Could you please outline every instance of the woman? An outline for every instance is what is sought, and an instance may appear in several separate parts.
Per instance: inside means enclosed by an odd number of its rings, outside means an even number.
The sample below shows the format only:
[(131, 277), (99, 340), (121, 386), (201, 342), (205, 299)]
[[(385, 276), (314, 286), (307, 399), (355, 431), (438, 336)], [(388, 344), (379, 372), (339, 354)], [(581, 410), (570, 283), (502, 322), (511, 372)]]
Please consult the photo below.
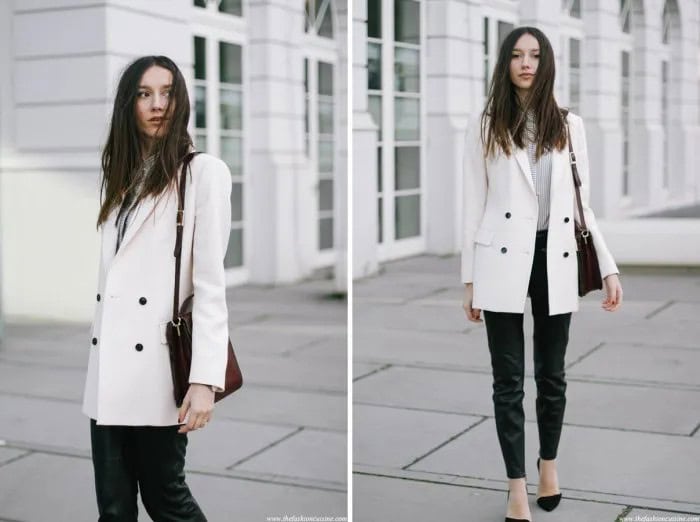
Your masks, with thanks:
[(172, 315), (174, 284), (174, 253), (178, 201), (176, 189), (182, 162), (193, 147), (187, 128), (190, 112), (189, 98), (183, 76), (175, 64), (164, 56), (149, 56), (138, 59), (128, 66), (118, 84), (109, 134), (102, 156), (101, 206), (97, 223), (102, 239), (99, 281), (83, 405), (83, 412), (90, 417), (92, 453), (100, 521), (137, 521), (137, 486), (141, 491), (143, 503), (153, 521), (200, 521), (206, 519), (185, 482), (183, 472), (188, 432), (203, 428), (212, 416), (215, 390), (223, 389), (227, 357), (228, 327), (223, 260), (229, 239), (231, 176), (223, 161), (205, 154), (197, 154), (189, 165), (185, 197), (180, 302), (193, 293), (193, 351), (189, 390), (179, 410), (175, 404), (165, 328)]
[(526, 297), (530, 295), (534, 322), (534, 356), (537, 391), (536, 407), (540, 445), (538, 467), (540, 474), (537, 502), (544, 510), (553, 510), (561, 500), (555, 463), (566, 401), (565, 356), (571, 313), (578, 309), (577, 264), (574, 219), (578, 220), (567, 142), (567, 122), (578, 164), (585, 221), (592, 235), (607, 296), (601, 305), (605, 311), (615, 311), (622, 303), (622, 292), (616, 265), (604, 241), (589, 205), (589, 172), (585, 134), (581, 118), (573, 114), (563, 115), (553, 96), (555, 69), (552, 47), (543, 33), (535, 28), (525, 26), (512, 31), (502, 43), (484, 112), (468, 128), (464, 160), (464, 230), (461, 273), (465, 284), (464, 307), (468, 320), (480, 323), (483, 309), (493, 373), (493, 395), (497, 432), (510, 486), (506, 521), (530, 520), (525, 476), (523, 392), (524, 368), (523, 320)]

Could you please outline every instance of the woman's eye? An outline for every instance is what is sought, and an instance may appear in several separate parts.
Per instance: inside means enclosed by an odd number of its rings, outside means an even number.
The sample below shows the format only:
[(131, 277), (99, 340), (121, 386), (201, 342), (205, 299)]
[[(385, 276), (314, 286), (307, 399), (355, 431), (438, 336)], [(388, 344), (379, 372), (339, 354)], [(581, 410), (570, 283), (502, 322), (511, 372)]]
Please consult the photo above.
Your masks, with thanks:
[(149, 93), (144, 91), (140, 91), (137, 96), (141, 98), (148, 96)]

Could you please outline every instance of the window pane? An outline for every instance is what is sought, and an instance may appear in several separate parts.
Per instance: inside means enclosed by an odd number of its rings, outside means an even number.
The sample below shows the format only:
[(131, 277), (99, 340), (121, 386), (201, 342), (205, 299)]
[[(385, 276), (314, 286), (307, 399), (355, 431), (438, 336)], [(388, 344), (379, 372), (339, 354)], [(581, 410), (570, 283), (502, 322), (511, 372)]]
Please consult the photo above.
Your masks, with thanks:
[(418, 50), (401, 48), (397, 47), (395, 50), (394, 79), (394, 88), (396, 91), (411, 92), (420, 92), (419, 73), (419, 54)]
[(194, 61), (195, 79), (206, 79), (206, 51), (205, 38), (194, 36), (194, 54), (195, 52)]
[(326, 139), (320, 139), (318, 145), (318, 166), (319, 172), (324, 173), (331, 173), (333, 170), (333, 141)]
[(319, 249), (323, 250), (333, 248), (333, 217), (327, 218), (321, 218), (319, 221)]
[(395, 97), (395, 140), (418, 140), (420, 136), (419, 128), (420, 124), (419, 119), (419, 100), (417, 99)]
[(198, 85), (195, 88), (195, 128), (206, 128), (206, 87)]
[(219, 65), (220, 69), (219, 74), (219, 81), (225, 83), (242, 84), (241, 46), (224, 42), (219, 42)]
[(219, 7), (219, 12), (240, 16), (242, 16), (242, 0), (220, 0)]
[(206, 151), (206, 134), (202, 133), (197, 133), (194, 138), (195, 142), (195, 149), (202, 152)]
[(205, 0), (194, 0), (194, 6), (199, 7), (206, 8), (207, 1)]
[(419, 3), (414, 0), (395, 0), (394, 4), (395, 8), (394, 22), (395, 26), (395, 41), (418, 44), (420, 43), (420, 23)]
[(483, 20), (483, 35), (484, 33), (483, 39), (484, 69), (484, 95), (487, 96), (488, 94), (489, 82), (490, 78), (489, 77), (489, 20), (487, 16)]
[(382, 162), (382, 147), (377, 147), (377, 176), (378, 174), (377, 182), (378, 192), (381, 193), (383, 192), (383, 185)]
[(395, 199), (395, 238), (399, 239), (418, 236), (420, 233), (420, 195), (411, 195), (409, 196), (397, 196)]
[(304, 87), (305, 93), (309, 93), (309, 84), (308, 65), (309, 61), (308, 58), (304, 58)]
[(396, 190), (420, 188), (420, 179), (419, 175), (420, 167), (420, 147), (397, 147), (395, 150), (395, 186)]
[(626, 78), (627, 77), (629, 77), (629, 53), (623, 50), (622, 55), (622, 76)]
[(581, 18), (581, 4), (580, 0), (574, 0), (570, 11), (570, 16), (577, 18)]
[[(318, 35), (324, 37), (333, 38), (332, 10), (332, 2), (329, 0), (328, 5), (323, 14), (323, 17), (318, 31)], [(320, 5), (324, 0), (317, 0), (317, 16), (318, 16)]]
[(242, 201), (243, 197), (243, 184), (239, 182), (235, 182), (232, 184), (231, 199), (231, 217), (232, 221), (237, 222), (243, 220), (243, 205)]
[(220, 88), (220, 113), (221, 129), (231, 130), (232, 129), (242, 129), (242, 92), (225, 88)]
[(580, 68), (580, 41), (577, 39), (570, 39), (569, 53), (570, 61), (570, 66), (576, 68)]
[(514, 28), (513, 24), (501, 21), (498, 21), (498, 48), (499, 50), (503, 42), (507, 36)]
[(383, 242), (383, 200), (380, 196), (378, 199), (378, 242), (381, 243)]
[(381, 38), (381, 6), (382, 0), (368, 0), (367, 5), (367, 25), (368, 37)]
[(326, 134), (333, 134), (333, 101), (319, 101), (318, 105), (319, 113), (319, 133)]
[(221, 137), (220, 146), (221, 144), (221, 158), (228, 166), (233, 176), (242, 176), (242, 146), (241, 139), (236, 137)]
[(231, 229), (227, 252), (224, 259), (224, 265), (226, 268), (239, 267), (243, 265), (243, 230), (239, 228)]
[(318, 93), (322, 95), (333, 95), (333, 65), (328, 63), (318, 61)]
[(319, 210), (324, 211), (333, 210), (333, 179), (323, 179), (319, 181)]
[(381, 89), (381, 45), (374, 43), (368, 43), (368, 61), (367, 65), (368, 71), (368, 89)]
[(375, 122), (379, 128), (379, 136), (378, 138), (381, 142), (382, 138), (382, 100), (381, 96), (375, 95), (370, 95), (368, 98), (368, 107), (370, 114)]

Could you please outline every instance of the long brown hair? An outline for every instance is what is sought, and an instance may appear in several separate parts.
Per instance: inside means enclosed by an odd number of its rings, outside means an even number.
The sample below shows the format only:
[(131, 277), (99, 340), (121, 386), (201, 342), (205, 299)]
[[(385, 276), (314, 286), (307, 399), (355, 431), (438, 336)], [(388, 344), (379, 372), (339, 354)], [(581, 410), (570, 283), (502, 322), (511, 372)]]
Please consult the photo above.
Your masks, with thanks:
[[(555, 75), (555, 66), (554, 55), (550, 42), (541, 30), (533, 27), (526, 26), (514, 29), (506, 37), (501, 46), (488, 93), (486, 104), (481, 116), (481, 134), (485, 156), (495, 156), (499, 150), (509, 156), (512, 152), (511, 144), (523, 149), (525, 145), (525, 116), (528, 110), (533, 110), (537, 129), (536, 144), (536, 157), (539, 158), (543, 153), (555, 149), (562, 150), (566, 145), (566, 130), (560, 111), (553, 94)], [(538, 40), (540, 51), (539, 62), (532, 86), (525, 100), (521, 103), (510, 77), (510, 66), (513, 50), (519, 38), (526, 32)]]
[(145, 182), (140, 198), (161, 194), (175, 179), (179, 165), (192, 146), (192, 140), (187, 130), (190, 114), (189, 98), (184, 77), (175, 63), (165, 56), (146, 56), (137, 59), (126, 68), (120, 79), (116, 94), (108, 138), (104, 147), (101, 160), (102, 172), (100, 196), (101, 206), (97, 221), (97, 227), (104, 223), (112, 210), (119, 205), (125, 195), (133, 188), (134, 174), (143, 164), (143, 140), (137, 127), (135, 109), (139, 84), (145, 71), (154, 65), (162, 67), (173, 73), (169, 99), (164, 116), (169, 122), (168, 130), (163, 136), (154, 138), (149, 153), (154, 156), (154, 163)]

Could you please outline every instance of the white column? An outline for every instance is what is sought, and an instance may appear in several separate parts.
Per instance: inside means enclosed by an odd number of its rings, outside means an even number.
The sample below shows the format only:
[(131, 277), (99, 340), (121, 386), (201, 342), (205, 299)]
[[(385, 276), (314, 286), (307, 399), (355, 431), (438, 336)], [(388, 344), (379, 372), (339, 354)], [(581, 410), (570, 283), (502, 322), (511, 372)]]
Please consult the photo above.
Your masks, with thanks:
[(249, 41), (248, 48), (250, 128), (245, 132), (250, 148), (250, 163), (247, 168), (250, 209), (247, 233), (251, 235), (249, 263), (250, 280), (257, 283), (282, 283), (294, 281), (310, 273), (312, 252), (315, 247), (305, 230), (312, 230), (309, 207), (314, 200), (312, 175), (304, 159), (303, 55), (299, 46), (303, 30), (303, 3), (273, 0), (266, 2), (249, 2)]
[(466, 126), (469, 114), (481, 112), (483, 103), (483, 24), (481, 12), (481, 2), (460, 0), (434, 0), (427, 3), (426, 34), (422, 44), (426, 46), (425, 61), (421, 66), (426, 74), (424, 99), (427, 111), (426, 148), (426, 189), (427, 232), (426, 239), (428, 252), (439, 254), (452, 253), (461, 249), (462, 159)]
[(373, 121), (368, 110), (367, 45), (367, 11), (366, 0), (353, 0), (353, 13), (352, 34), (353, 56), (352, 72), (353, 92), (352, 108), (353, 158), (352, 188), (353, 196), (353, 251), (352, 268), (353, 278), (365, 277), (378, 271), (378, 240), (377, 191), (377, 154), (378, 128)]
[(677, 85), (677, 99), (671, 99), (672, 121), (672, 132), (669, 138), (671, 143), (676, 144), (674, 170), (678, 174), (671, 176), (672, 185), (671, 189), (676, 197), (687, 203), (700, 201), (700, 154), (697, 149), (700, 142), (698, 84), (700, 80), (698, 69), (700, 67), (698, 43), (700, 20), (700, 2), (696, 0), (678, 0), (680, 16), (680, 26), (673, 36), (677, 41), (672, 42), (673, 48), (679, 51), (671, 58), (678, 61), (678, 78), (671, 78), (671, 83)]
[(622, 190), (622, 134), (620, 114), (621, 70), (620, 47), (616, 38), (619, 33), (617, 5), (606, 0), (590, 0), (582, 3), (582, 17), (584, 24), (586, 37), (582, 43), (581, 111), (586, 130), (590, 168), (591, 190), (591, 204), (598, 216), (610, 216), (615, 213)]
[(336, 5), (338, 25), (336, 29), (336, 40), (338, 44), (339, 54), (336, 76), (338, 80), (336, 104), (338, 117), (337, 134), (336, 141), (339, 161), (335, 163), (334, 190), (334, 247), (336, 254), (334, 269), (335, 288), (341, 292), (347, 292), (348, 284), (347, 250), (348, 238), (348, 209), (347, 172), (348, 152), (347, 148), (348, 128), (349, 123), (348, 114), (348, 9), (347, 0), (338, 0)]

